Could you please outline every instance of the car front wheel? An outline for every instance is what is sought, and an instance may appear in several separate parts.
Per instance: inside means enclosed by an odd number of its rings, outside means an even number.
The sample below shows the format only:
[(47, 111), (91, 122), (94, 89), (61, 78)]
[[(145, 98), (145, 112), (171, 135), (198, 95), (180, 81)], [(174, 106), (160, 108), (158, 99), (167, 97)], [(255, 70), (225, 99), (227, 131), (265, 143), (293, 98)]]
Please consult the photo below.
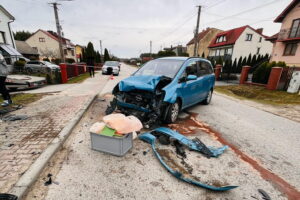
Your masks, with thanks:
[(169, 123), (174, 123), (176, 121), (180, 111), (180, 106), (177, 100), (175, 103), (170, 105), (170, 107), (168, 111), (168, 113), (166, 117), (166, 122)]
[(213, 92), (214, 91), (210, 90), (206, 98), (203, 102), (203, 104), (207, 105), (210, 104), (212, 97)]

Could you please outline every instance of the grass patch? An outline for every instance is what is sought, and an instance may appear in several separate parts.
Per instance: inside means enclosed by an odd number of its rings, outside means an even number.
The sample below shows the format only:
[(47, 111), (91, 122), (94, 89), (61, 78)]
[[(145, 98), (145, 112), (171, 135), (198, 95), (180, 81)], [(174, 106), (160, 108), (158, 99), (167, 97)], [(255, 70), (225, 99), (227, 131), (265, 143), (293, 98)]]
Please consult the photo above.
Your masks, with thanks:
[(238, 85), (233, 85), (231, 86), (216, 86), (215, 91), (231, 96), (241, 99), (251, 100), (262, 103), (275, 105), (294, 104), (300, 104), (300, 95), (296, 94), (291, 94), (284, 91), (274, 91), (268, 90), (263, 87), (256, 86)]
[[(78, 76), (71, 79), (69, 79), (67, 83), (80, 83), (84, 81), (85, 80), (90, 77), (89, 73), (85, 73), (83, 74), (82, 74)], [(96, 75), (96, 72), (95, 73)]]
[[(30, 103), (34, 102), (42, 98), (45, 94), (30, 94), (20, 93), (18, 94), (12, 94), (11, 97), (13, 102), (13, 106), (14, 104), (21, 105), (26, 105)], [(0, 99), (1, 103), (3, 100), (3, 99), (1, 96)]]

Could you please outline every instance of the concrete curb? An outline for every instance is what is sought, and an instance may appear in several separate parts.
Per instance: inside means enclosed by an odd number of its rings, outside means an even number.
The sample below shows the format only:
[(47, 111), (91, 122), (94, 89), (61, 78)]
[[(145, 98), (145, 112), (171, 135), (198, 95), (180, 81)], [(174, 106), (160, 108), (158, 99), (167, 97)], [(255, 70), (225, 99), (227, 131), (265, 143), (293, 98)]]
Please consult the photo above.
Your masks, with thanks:
[(47, 147), (41, 154), (28, 169), (19, 179), (18, 181), (9, 192), (11, 194), (17, 195), (19, 200), (21, 200), (28, 191), (30, 187), (37, 179), (44, 168), (52, 157), (60, 148), (71, 133), (74, 128), (88, 109), (92, 103), (98, 95), (97, 93), (96, 95), (89, 99), (87, 103), (84, 104), (83, 108), (80, 109), (77, 114), (62, 130), (52, 141)]

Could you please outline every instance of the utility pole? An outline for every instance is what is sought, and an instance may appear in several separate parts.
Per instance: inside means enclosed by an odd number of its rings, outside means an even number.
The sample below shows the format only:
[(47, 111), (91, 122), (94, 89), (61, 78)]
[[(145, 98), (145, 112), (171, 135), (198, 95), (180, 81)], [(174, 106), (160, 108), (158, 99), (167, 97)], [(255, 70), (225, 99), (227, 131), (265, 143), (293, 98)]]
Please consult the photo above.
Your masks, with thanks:
[(54, 9), (55, 19), (56, 23), (56, 27), (59, 41), (59, 46), (60, 54), (62, 62), (65, 62), (65, 60), (62, 44), (61, 28), (61, 26), (59, 22), (58, 12), (57, 9), (58, 11), (57, 5), (62, 5), (57, 3), (58, 2), (52, 2), (54, 3), (50, 3), (48, 4), (52, 4)]
[(100, 40), (100, 54), (102, 57), (102, 40)]
[(153, 57), (151, 56), (152, 52), (152, 41), (150, 41), (150, 57)]
[(200, 20), (201, 6), (197, 6), (198, 8), (198, 14), (196, 28), (194, 32), (194, 56), (197, 56), (198, 50), (197, 46), (198, 44), (198, 36), (199, 26)]

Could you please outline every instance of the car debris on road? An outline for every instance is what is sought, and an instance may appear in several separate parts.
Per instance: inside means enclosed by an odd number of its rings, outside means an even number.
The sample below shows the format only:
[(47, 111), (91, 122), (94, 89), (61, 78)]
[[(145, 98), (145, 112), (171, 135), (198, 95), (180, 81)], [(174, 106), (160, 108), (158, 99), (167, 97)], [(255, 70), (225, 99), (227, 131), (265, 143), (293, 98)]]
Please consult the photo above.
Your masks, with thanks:
[(202, 153), (208, 157), (216, 157), (223, 153), (228, 147), (224, 146), (220, 148), (207, 147), (199, 140), (191, 140), (177, 132), (167, 128), (161, 127), (149, 132), (144, 133), (138, 136), (140, 137), (138, 138), (150, 144), (155, 155), (163, 166), (174, 176), (179, 179), (185, 182), (207, 189), (215, 191), (227, 191), (235, 188), (239, 186), (221, 186), (211, 185), (204, 183), (200, 182), (199, 178), (192, 175), (192, 167), (183, 161), (183, 164), (186, 166), (187, 170), (184, 169), (176, 165), (174, 160), (166, 155), (169, 153), (165, 150), (156, 147), (156, 141), (157, 137), (162, 136), (168, 136), (171, 141), (177, 141), (191, 150), (197, 151)]

